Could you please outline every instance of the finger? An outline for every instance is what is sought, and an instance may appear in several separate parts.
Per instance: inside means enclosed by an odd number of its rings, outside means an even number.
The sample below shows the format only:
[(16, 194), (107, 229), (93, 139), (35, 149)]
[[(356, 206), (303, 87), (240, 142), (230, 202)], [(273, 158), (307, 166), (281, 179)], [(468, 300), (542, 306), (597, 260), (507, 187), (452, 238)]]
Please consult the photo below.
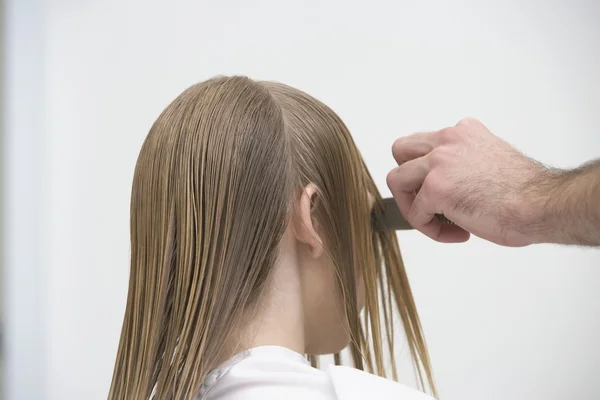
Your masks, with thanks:
[(435, 217), (435, 213), (439, 212), (431, 201), (432, 197), (428, 195), (427, 188), (424, 184), (424, 188), (416, 195), (406, 216), (407, 221), (415, 228), (427, 236), (439, 242), (450, 243), (454, 243), (463, 242), (469, 239), (470, 233), (456, 225), (450, 225), (442, 222)]
[(427, 156), (426, 156), (408, 161), (395, 168), (388, 174), (387, 181), (388, 186), (393, 193), (398, 191), (405, 192), (409, 192), (418, 191), (430, 170), (430, 167)]
[(418, 133), (397, 139), (392, 146), (392, 153), (397, 163), (400, 165), (410, 160), (421, 157), (427, 154), (440, 144), (441, 140), (439, 131), (431, 132)]
[[(414, 201), (416, 194), (415, 192), (406, 192), (398, 191), (395, 193), (393, 193), (393, 196), (398, 208), (406, 221), (408, 221), (407, 217)], [(408, 223), (414, 227), (410, 222)]]
[(427, 197), (425, 190), (421, 190), (416, 195), (407, 214), (407, 221), (416, 229), (428, 236), (434, 239), (438, 236), (441, 229), (441, 222), (435, 218), (435, 209), (432, 205)]
[(447, 243), (461, 243), (467, 241), (470, 237), (470, 233), (456, 225), (442, 224), (439, 232), (437, 237), (432, 238), (438, 242)]
[[(412, 217), (410, 217), (414, 202), (417, 195), (415, 191), (411, 192), (393, 189), (392, 192), (397, 205), (404, 218), (415, 228), (435, 240), (440, 242), (449, 243), (457, 243), (467, 241), (471, 234), (456, 225), (443, 224), (435, 218), (434, 214), (431, 214), (431, 218), (427, 221), (428, 217), (425, 218), (426, 223), (420, 227), (417, 226), (420, 222), (411, 222)], [(391, 188), (397, 186), (392, 184)], [(393, 170), (390, 174), (395, 173)], [(419, 208), (418, 204), (416, 207)]]
[(399, 172), (399, 166), (388, 173), (387, 178), (387, 183), (390, 190), (393, 196), (400, 211), (406, 220), (416, 195), (416, 191), (404, 190), (402, 187), (402, 182), (398, 180), (403, 176)]

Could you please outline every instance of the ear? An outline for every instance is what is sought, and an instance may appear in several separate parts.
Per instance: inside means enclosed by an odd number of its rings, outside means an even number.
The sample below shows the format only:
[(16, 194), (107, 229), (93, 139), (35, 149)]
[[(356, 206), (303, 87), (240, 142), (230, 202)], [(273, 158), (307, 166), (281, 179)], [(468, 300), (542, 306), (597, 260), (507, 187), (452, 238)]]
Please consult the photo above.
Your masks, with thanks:
[(309, 254), (312, 258), (317, 258), (321, 256), (323, 252), (322, 240), (319, 234), (320, 229), (317, 221), (312, 217), (313, 210), (318, 201), (318, 192), (315, 184), (309, 184), (302, 191), (296, 205), (296, 210), (294, 218), (294, 233), (297, 240), (308, 248)]

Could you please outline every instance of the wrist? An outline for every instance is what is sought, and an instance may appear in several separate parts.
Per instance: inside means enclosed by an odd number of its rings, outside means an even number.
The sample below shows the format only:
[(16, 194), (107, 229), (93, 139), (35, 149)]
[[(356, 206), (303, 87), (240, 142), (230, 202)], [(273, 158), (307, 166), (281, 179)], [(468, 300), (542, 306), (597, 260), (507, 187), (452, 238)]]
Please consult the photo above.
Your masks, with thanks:
[(564, 186), (567, 181), (564, 178), (564, 171), (541, 167), (527, 182), (521, 190), (518, 205), (519, 224), (517, 229), (529, 244), (550, 243), (557, 243), (562, 241), (561, 237), (560, 215), (558, 211), (564, 207), (560, 204), (568, 197), (563, 194), (568, 190)]
[(526, 244), (543, 243), (572, 244), (596, 246), (600, 246), (600, 161), (595, 161), (572, 170), (554, 170), (543, 168), (535, 173), (530, 173), (530, 177), (513, 198), (517, 200), (509, 210), (512, 211), (509, 228), (519, 236), (520, 242)]

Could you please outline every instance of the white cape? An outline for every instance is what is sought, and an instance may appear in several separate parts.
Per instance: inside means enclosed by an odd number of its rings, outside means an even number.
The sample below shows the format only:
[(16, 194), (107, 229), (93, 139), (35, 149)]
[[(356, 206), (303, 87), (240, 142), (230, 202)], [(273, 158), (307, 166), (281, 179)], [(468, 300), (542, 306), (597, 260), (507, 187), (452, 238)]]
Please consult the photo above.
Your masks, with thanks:
[(203, 385), (200, 394), (201, 400), (318, 400), (434, 400), (430, 396), (401, 384), (353, 368), (333, 365), (324, 370), (312, 368), (307, 360), (301, 355), (286, 348), (274, 346), (262, 346), (240, 353), (210, 374)]

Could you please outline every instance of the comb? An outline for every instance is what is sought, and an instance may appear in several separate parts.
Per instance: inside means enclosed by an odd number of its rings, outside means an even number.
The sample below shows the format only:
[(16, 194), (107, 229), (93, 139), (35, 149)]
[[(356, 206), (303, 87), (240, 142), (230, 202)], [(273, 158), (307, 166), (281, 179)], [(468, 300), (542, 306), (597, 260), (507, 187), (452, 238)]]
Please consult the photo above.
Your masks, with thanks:
[[(376, 212), (374, 211), (371, 216), (372, 223), (374, 230), (378, 231), (395, 230), (410, 230), (414, 229), (405, 219), (398, 208), (394, 198), (386, 198), (382, 200), (382, 208)], [(435, 214), (435, 217), (444, 224), (452, 225), (455, 224), (442, 214)]]

